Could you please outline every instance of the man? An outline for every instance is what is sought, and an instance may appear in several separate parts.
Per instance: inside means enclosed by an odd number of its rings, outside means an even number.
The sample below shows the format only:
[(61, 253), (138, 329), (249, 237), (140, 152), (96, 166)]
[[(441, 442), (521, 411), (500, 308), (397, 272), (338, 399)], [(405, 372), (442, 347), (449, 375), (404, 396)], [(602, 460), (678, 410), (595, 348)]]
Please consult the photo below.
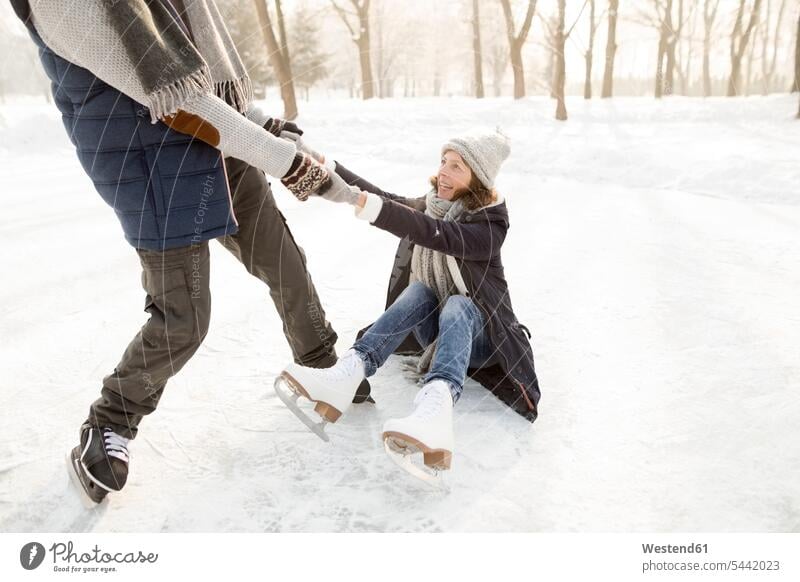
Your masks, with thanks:
[[(208, 240), (216, 239), (240, 261), (250, 273), (266, 283), (283, 322), (283, 330), (296, 362), (315, 368), (335, 364), (335, 336), (307, 270), (304, 256), (276, 205), (264, 172), (277, 177), (300, 201), (317, 194), (343, 203), (354, 196), (345, 183), (319, 163), (301, 141), (302, 131), (293, 124), (268, 117), (251, 105), (251, 83), (213, 0), (102, 0), (70, 1), (11, 0), (16, 12), (24, 20), (36, 45), (64, 123), (83, 166), (101, 196), (114, 208), (125, 236), (139, 255), (149, 319), (132, 340), (114, 371), (103, 379), (101, 395), (92, 405), (69, 460), (74, 477), (95, 504), (126, 484), (129, 463), (128, 442), (135, 437), (142, 418), (155, 410), (169, 378), (176, 374), (196, 352), (208, 330), (210, 311)], [(363, 384), (354, 402), (369, 400), (369, 384)]]

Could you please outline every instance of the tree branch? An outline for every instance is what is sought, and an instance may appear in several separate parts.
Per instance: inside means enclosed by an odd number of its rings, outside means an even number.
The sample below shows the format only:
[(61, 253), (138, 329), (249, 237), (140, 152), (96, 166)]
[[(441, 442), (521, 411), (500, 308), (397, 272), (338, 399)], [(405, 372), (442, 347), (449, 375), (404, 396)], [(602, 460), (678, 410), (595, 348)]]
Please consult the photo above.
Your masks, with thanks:
[(352, 27), (348, 19), (348, 12), (338, 5), (335, 0), (330, 0), (334, 8), (342, 20), (345, 24), (349, 31), (352, 39), (355, 42), (357, 38), (355, 32)]

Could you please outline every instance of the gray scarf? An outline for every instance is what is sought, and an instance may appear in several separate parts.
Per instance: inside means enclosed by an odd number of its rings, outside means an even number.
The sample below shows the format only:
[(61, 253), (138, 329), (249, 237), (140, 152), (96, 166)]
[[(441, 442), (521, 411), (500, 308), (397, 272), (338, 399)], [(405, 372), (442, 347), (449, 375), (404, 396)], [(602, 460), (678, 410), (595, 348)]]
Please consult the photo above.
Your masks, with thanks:
[(132, 74), (146, 94), (152, 119), (158, 119), (175, 113), (186, 100), (198, 94), (212, 92), (242, 113), (246, 111), (253, 94), (250, 79), (218, 10), (214, 0), (183, 0), (185, 9), (180, 16), (170, 0), (104, 0), (98, 4), (101, 14), (88, 12), (86, 26), (90, 31), (94, 20), (110, 22), (131, 62)]
[[(437, 297), (441, 309), (450, 296), (454, 294), (454, 284), (447, 265), (447, 257), (443, 253), (426, 248), (419, 245), (415, 245), (412, 252), (410, 282), (419, 281), (433, 290)], [(426, 196), (426, 207), (425, 214), (433, 218), (449, 221), (457, 221), (465, 210), (462, 200), (450, 201), (439, 198), (434, 188)], [(434, 340), (425, 350), (420, 358), (417, 368), (421, 374), (428, 369), (435, 353), (437, 340)]]
[[(48, 0), (29, 6), (25, 2), (18, 11), (25, 15), (27, 7), (33, 14), (34, 23), (42, 23), (41, 36), (51, 49), (68, 60), (72, 56), (91, 71), (103, 71), (104, 78), (117, 89), (149, 107), (152, 122), (176, 113), (189, 99), (210, 93), (222, 99), (241, 113), (245, 113), (252, 99), (252, 85), (214, 0)], [(83, 38), (97, 38), (99, 43), (84, 43)], [(69, 25), (59, 26), (60, 21)]]

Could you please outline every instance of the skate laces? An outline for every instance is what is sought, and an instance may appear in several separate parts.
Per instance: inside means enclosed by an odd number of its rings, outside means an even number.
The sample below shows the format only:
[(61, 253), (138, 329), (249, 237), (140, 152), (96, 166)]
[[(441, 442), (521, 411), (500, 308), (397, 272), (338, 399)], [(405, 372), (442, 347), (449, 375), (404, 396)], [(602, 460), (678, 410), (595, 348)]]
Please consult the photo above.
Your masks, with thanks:
[(361, 359), (355, 351), (350, 350), (331, 368), (327, 370), (333, 380), (343, 380), (353, 376), (359, 370), (359, 366), (363, 366)]
[(414, 400), (416, 407), (413, 413), (413, 416), (424, 419), (436, 416), (447, 402), (447, 398), (451, 398), (450, 389), (445, 383), (437, 385), (430, 385), (422, 389), (417, 395)]
[(129, 453), (127, 447), (130, 439), (120, 436), (111, 429), (107, 427), (102, 428), (105, 449), (107, 454), (121, 460), (127, 464), (129, 461)]

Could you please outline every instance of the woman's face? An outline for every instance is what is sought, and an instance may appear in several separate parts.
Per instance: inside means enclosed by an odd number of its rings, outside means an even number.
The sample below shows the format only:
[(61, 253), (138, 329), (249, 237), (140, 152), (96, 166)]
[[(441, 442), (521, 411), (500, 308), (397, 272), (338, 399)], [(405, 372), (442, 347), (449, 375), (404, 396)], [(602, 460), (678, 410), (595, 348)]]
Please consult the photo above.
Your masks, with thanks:
[(439, 170), (437, 175), (438, 185), (437, 196), (445, 200), (452, 200), (460, 191), (468, 188), (472, 178), (472, 173), (470, 169), (459, 154), (453, 151), (446, 151), (441, 159)]

